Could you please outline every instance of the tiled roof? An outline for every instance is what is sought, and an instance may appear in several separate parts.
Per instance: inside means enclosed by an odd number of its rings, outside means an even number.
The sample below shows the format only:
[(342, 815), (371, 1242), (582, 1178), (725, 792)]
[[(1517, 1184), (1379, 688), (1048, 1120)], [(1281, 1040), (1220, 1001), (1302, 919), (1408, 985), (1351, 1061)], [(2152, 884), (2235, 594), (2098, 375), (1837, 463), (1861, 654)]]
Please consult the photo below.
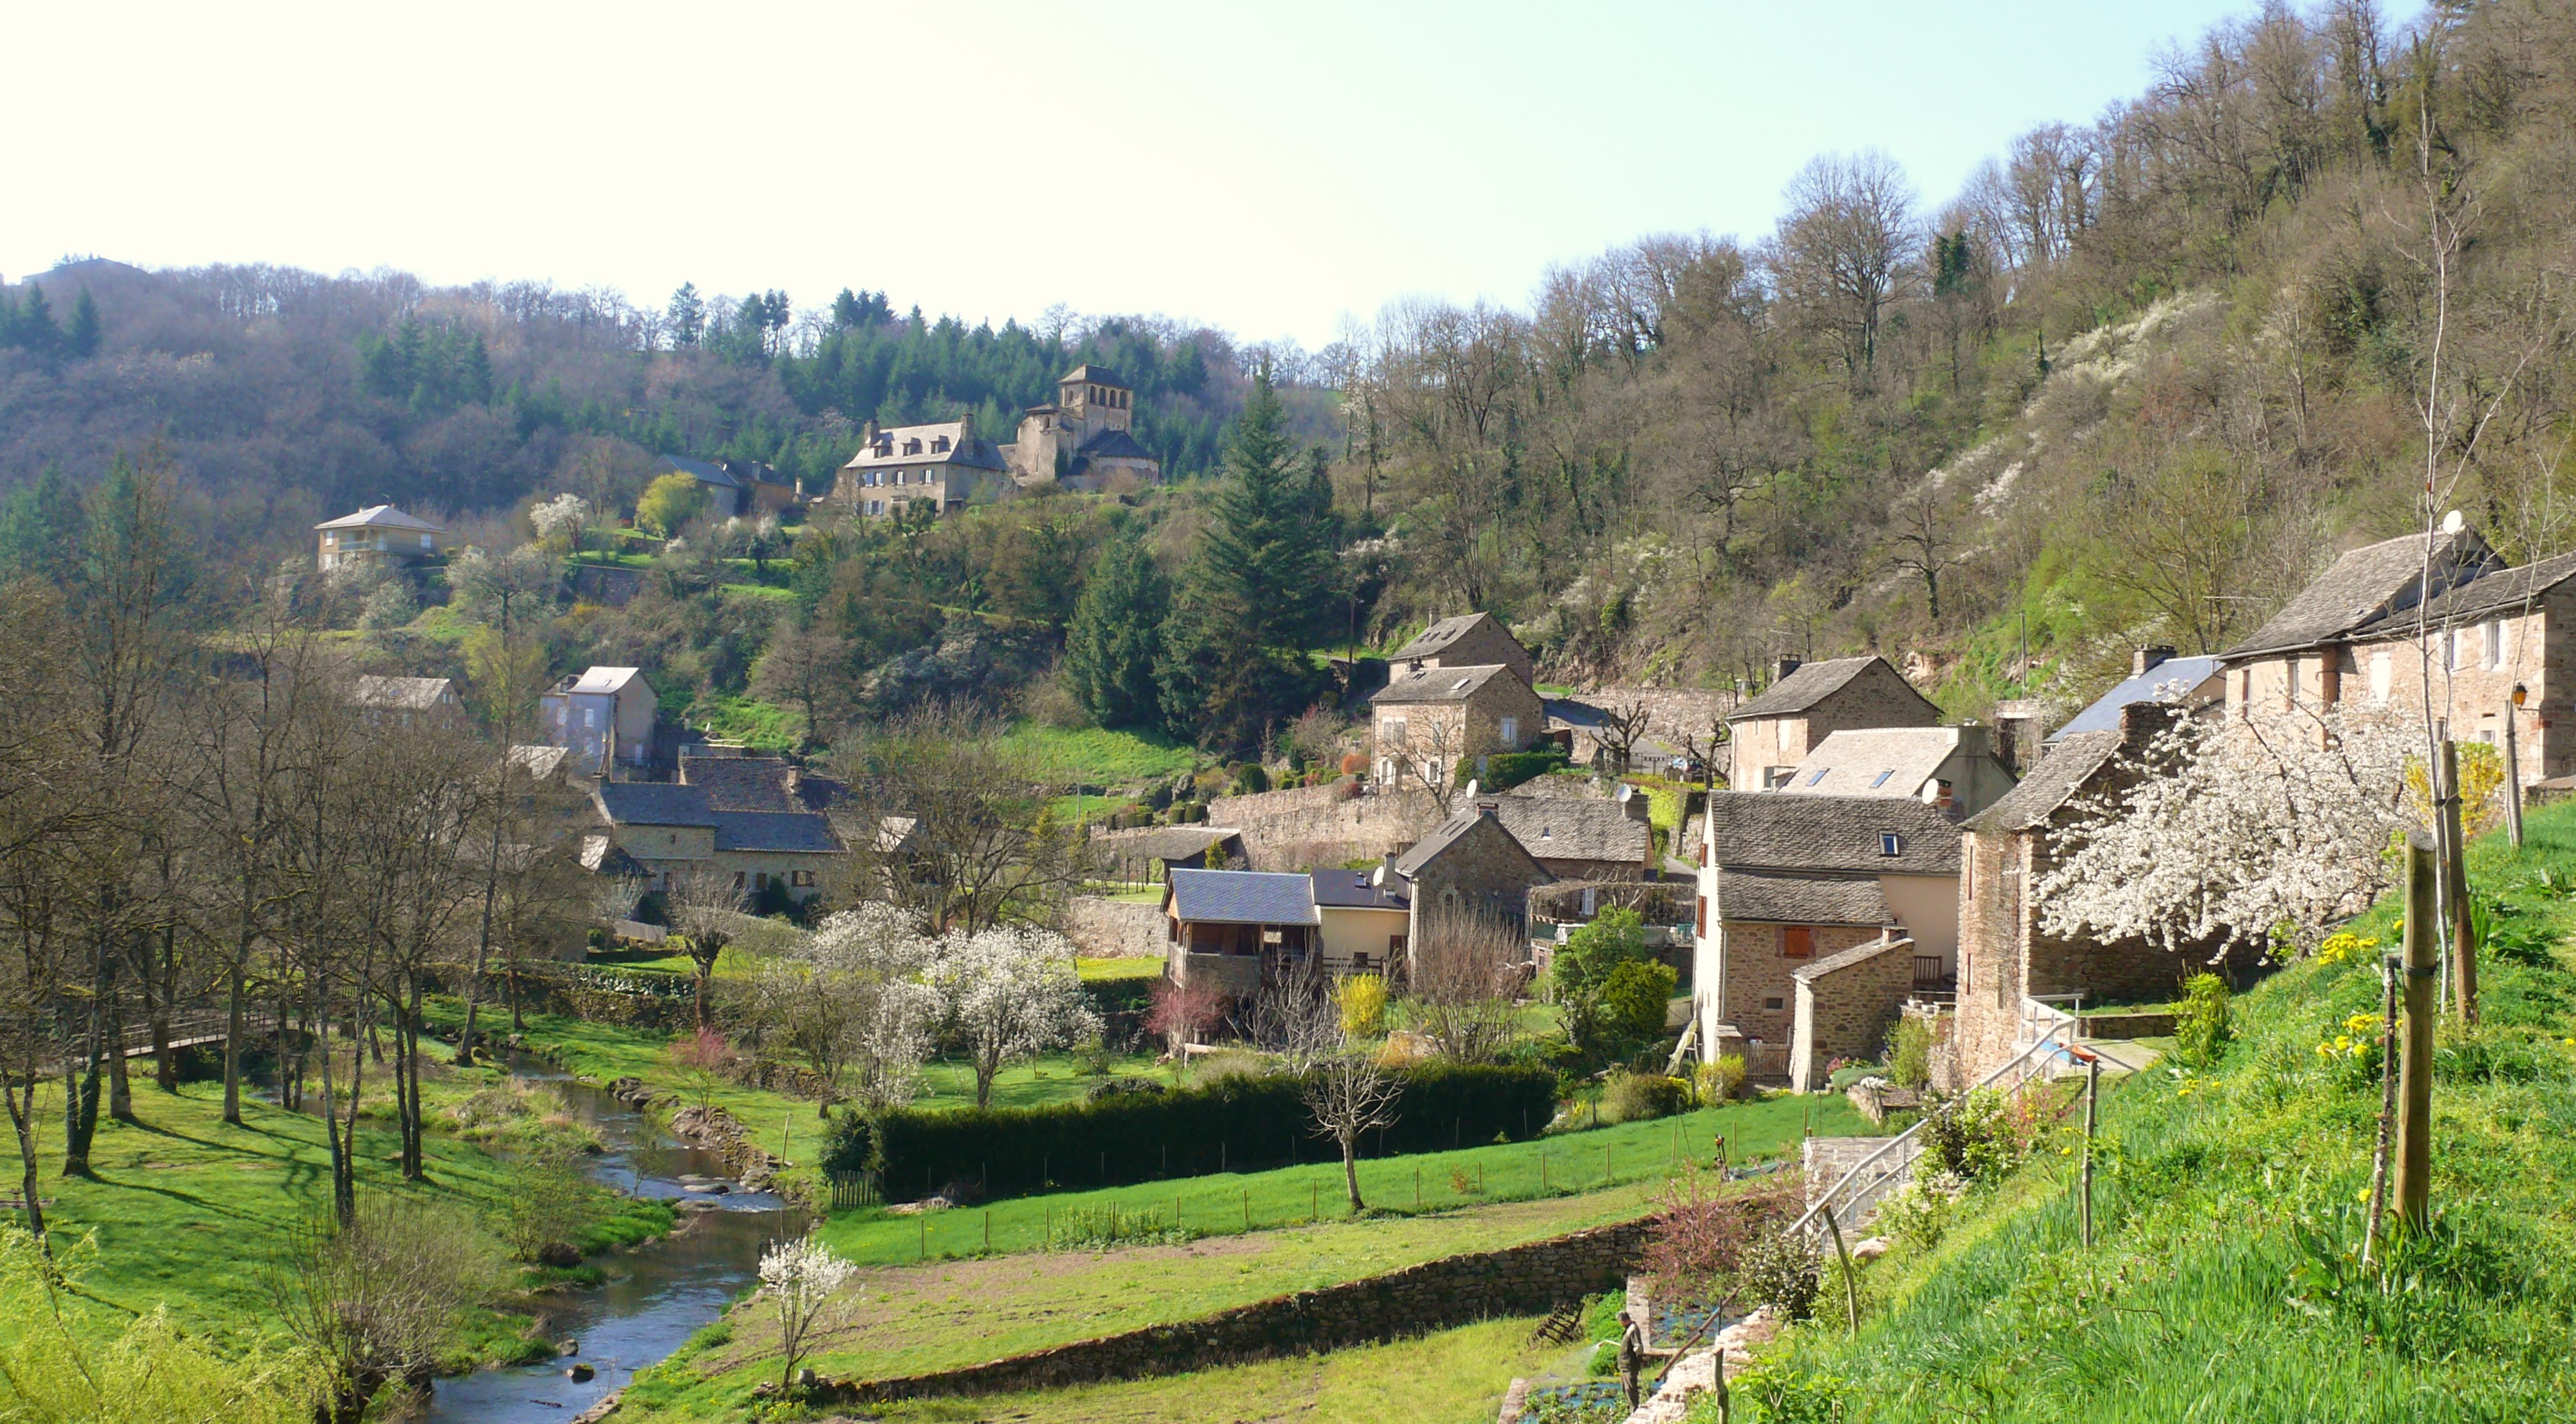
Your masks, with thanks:
[[(2391, 614), (2411, 609), (2418, 600), (2427, 543), (2422, 535), (2405, 535), (2347, 551), (2251, 636), (2225, 654), (2230, 660), (2340, 640)], [(2436, 534), (2431, 593), (2437, 596), (2454, 585), (2479, 578), (2498, 567), (2496, 556), (2474, 532), (2464, 529), (2454, 534)]]
[[(1474, 829), (1484, 813), (1478, 808), (1472, 807), (1453, 815), (1391, 862), (1393, 871), (1409, 880), (1415, 877), (1420, 869)], [(1502, 830), (1506, 841), (1519, 849), (1520, 842), (1500, 826), (1498, 817), (1497, 829)], [(1540, 876), (1547, 874), (1543, 868), (1538, 868)]]
[(1803, 713), (1849, 684), (1873, 663), (1885, 665), (1885, 660), (1876, 654), (1806, 663), (1730, 713), (1729, 721), (1785, 716)]
[(1085, 364), (1072, 369), (1059, 379), (1058, 384), (1078, 383), (1093, 384), (1129, 389), (1129, 383), (1113, 369), (1098, 364)]
[(1473, 665), (1469, 666), (1429, 668), (1394, 678), (1370, 699), (1372, 705), (1429, 704), (1465, 702), (1497, 675), (1509, 675), (1509, 669), (1501, 665)]
[(416, 517), (388, 504), (364, 508), (352, 514), (313, 526), (317, 530), (328, 530), (358, 528), (388, 528), (426, 532), (442, 532), (444, 527)]
[[(1955, 875), (1960, 868), (1960, 831), (1933, 806), (1911, 799), (1720, 791), (1709, 794), (1709, 813), (1717, 864), (1728, 869), (1783, 871)], [(1884, 855), (1883, 836), (1891, 831), (1899, 836), (1898, 855)]]
[[(2436, 596), (2421, 607), (2421, 617), (2426, 627), (2467, 624), (2498, 613), (2514, 612), (2576, 574), (2576, 554), (2566, 554), (2519, 567), (2492, 572)], [(2412, 637), (2416, 631), (2419, 610), (2407, 609), (2386, 614), (2365, 627), (2358, 637)]]
[(1818, 960), (1792, 971), (1792, 978), (1801, 981), (1810, 981), (1911, 944), (1911, 940), (1903, 936), (1883, 936), (1877, 940), (1869, 941)]
[(639, 669), (632, 667), (591, 666), (576, 678), (568, 679), (559, 689), (566, 692), (585, 694), (604, 694), (617, 692), (639, 677)]
[(1385, 886), (1370, 883), (1375, 871), (1317, 870), (1311, 874), (1313, 900), (1318, 907), (1386, 909), (1401, 910), (1408, 908), (1410, 901), (1401, 891), (1401, 881)]
[(670, 783), (604, 781), (594, 785), (593, 794), (606, 817), (614, 823), (663, 826), (713, 827), (718, 823), (700, 788)]
[(1093, 458), (1150, 460), (1154, 457), (1125, 430), (1112, 428), (1098, 431), (1082, 442), (1075, 454), (1076, 463)]
[(1577, 797), (1505, 795), (1495, 798), (1497, 818), (1535, 859), (1609, 861), (1643, 865), (1651, 857), (1652, 833), (1649, 823), (1631, 816), (1626, 806), (1616, 801)]
[(712, 487), (739, 490), (747, 486), (742, 479), (717, 464), (666, 454), (659, 457), (676, 471), (687, 474), (701, 483)]
[(1279, 925), (1317, 925), (1311, 878), (1302, 874), (1175, 869), (1171, 871), (1167, 902), (1182, 921)]
[(720, 851), (759, 852), (833, 853), (844, 849), (827, 816), (813, 813), (785, 813), (718, 811), (714, 815), (716, 833), (715, 848)]
[(2039, 826), (2089, 781), (2118, 752), (2122, 743), (2122, 732), (2117, 728), (2078, 732), (2054, 740), (2043, 758), (2003, 797), (1963, 824), (1966, 829), (1983, 833), (2024, 830)]
[(832, 779), (807, 775), (786, 759), (777, 757), (692, 757), (681, 759), (679, 775), (687, 785), (704, 789), (706, 804), (714, 810), (783, 813), (820, 811), (839, 802), (846, 787)]
[(1890, 913), (1877, 877), (1860, 875), (1833, 876), (1722, 869), (1716, 876), (1714, 915), (1723, 922), (1852, 925), (1882, 925), (1890, 922)]
[(2217, 656), (2172, 657), (2142, 673), (2123, 680), (2049, 736), (2052, 744), (2072, 734), (2118, 729), (2120, 709), (2139, 702), (2180, 702), (2202, 683), (2222, 672), (2223, 660)]
[(1478, 612), (1440, 619), (1391, 655), (1389, 661), (1396, 662), (1414, 658), (1434, 656), (1480, 626), (1494, 624), (1495, 620), (1488, 613)]
[(442, 678), (401, 677), (362, 675), (356, 679), (352, 698), (359, 706), (406, 710), (429, 710), (439, 706), (451, 691), (451, 679)]
[[(892, 466), (949, 464), (997, 471), (1007, 469), (994, 442), (972, 435), (963, 420), (881, 428), (877, 444), (864, 445), (840, 469), (861, 471)], [(916, 441), (923, 447), (917, 452), (905, 453), (906, 446)], [(943, 437), (949, 442), (945, 450), (934, 450), (935, 443)], [(882, 444), (888, 453), (876, 453)]]
[(1817, 745), (1778, 791), (1796, 794), (1839, 795), (1879, 798), (1914, 797), (1958, 748), (1958, 728), (1934, 726), (1833, 731)]

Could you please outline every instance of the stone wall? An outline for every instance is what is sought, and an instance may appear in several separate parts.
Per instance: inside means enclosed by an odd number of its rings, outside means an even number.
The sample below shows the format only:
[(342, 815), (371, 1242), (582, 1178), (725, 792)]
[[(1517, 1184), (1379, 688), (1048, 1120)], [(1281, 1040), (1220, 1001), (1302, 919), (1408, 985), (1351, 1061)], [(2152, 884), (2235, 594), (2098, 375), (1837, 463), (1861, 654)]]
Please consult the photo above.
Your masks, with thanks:
[(1285, 1296), (1190, 1321), (1142, 1329), (952, 1371), (880, 1380), (826, 1380), (811, 1396), (818, 1405), (867, 1404), (901, 1399), (1055, 1388), (1102, 1381), (1185, 1373), (1217, 1364), (1326, 1351), (1451, 1328), (1493, 1317), (1542, 1314), (1591, 1294), (1619, 1289), (1642, 1253), (1648, 1222), (1640, 1219), (1490, 1252), (1450, 1257), (1359, 1281)]
[(1416, 869), (1413, 884), (1412, 938), (1419, 942), (1425, 923), (1448, 913), (1486, 911), (1517, 920), (1526, 916), (1528, 890), (1551, 879), (1493, 814), (1488, 813), (1436, 855)]
[(1796, 1014), (1794, 974), (1800, 968), (1879, 938), (1881, 931), (1878, 927), (1818, 926), (1812, 929), (1813, 954), (1794, 959), (1783, 956), (1781, 925), (1723, 922), (1718, 926), (1717, 955), (1722, 961), (1719, 974), (1702, 977), (1698, 982), (1710, 987), (1722, 987), (1724, 1002), (1718, 1009), (1718, 1018), (1734, 1024), (1748, 1038), (1785, 1045), (1791, 1041)]
[(1836, 1057), (1877, 1058), (1913, 987), (1913, 940), (1891, 936), (1880, 947), (1852, 959), (1796, 973), (1796, 1016), (1790, 1060), (1791, 1088), (1798, 1092), (1818, 1091), (1826, 1084), (1828, 1064)]
[(1168, 951), (1168, 920), (1158, 904), (1113, 900), (1091, 896), (1074, 896), (1068, 901), (1063, 930), (1083, 955), (1098, 958), (1162, 958)]
[(1254, 870), (1296, 872), (1394, 853), (1409, 846), (1439, 821), (1439, 807), (1424, 797), (1385, 793), (1349, 783), (1217, 798), (1207, 805), (1210, 823), (1239, 827)]

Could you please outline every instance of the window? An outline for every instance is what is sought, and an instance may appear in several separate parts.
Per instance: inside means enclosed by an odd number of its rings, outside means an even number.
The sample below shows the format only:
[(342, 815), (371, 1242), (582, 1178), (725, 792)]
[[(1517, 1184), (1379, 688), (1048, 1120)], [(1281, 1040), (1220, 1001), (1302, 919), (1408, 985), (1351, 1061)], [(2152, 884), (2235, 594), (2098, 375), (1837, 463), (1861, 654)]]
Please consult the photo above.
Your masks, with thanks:
[(816, 873), (808, 870), (793, 871), (792, 883), (795, 887), (802, 888), (813, 887), (816, 883)]
[(1893, 768), (1880, 771), (1870, 784), (1872, 789), (1877, 789), (1883, 786), (1891, 777), (1893, 773)]
[(595, 729), (597, 725), (597, 709), (585, 707), (583, 711), (583, 728), (588, 729)]
[(914, 455), (922, 452), (922, 442), (917, 438), (905, 441), (903, 452), (907, 455)]
[(1814, 928), (1806, 926), (1784, 926), (1781, 930), (1781, 949), (1783, 958), (1807, 958), (1812, 956), (1814, 951)]
[(1392, 746), (1401, 746), (1405, 743), (1407, 734), (1407, 722), (1403, 719), (1397, 718), (1388, 720), (1381, 724), (1380, 736), (1383, 741)]
[(2370, 693), (2375, 705), (2386, 705), (2390, 699), (2392, 687), (2392, 665), (2390, 655), (2384, 651), (2373, 655), (2370, 671)]
[(864, 484), (869, 487), (875, 487), (879, 485), (881, 476), (879, 472), (871, 471), (864, 476)]
[(2463, 666), (2462, 652), (2465, 635), (2464, 630), (2454, 629), (2443, 635), (2445, 640), (2444, 666), (2446, 671), (2456, 671)]
[(423, 534), (419, 536), (420, 547), (424, 550), (431, 550), (433, 546), (433, 535)]
[(1819, 784), (1830, 773), (1830, 768), (1820, 768), (1808, 777), (1806, 784), (1811, 788)]
[(1517, 748), (1519, 737), (1517, 717), (1506, 716), (1500, 719), (1499, 728), (1500, 740), (1506, 748)]
[(737, 871), (733, 873), (731, 884), (732, 888), (738, 891), (745, 888), (745, 872)]
[(1783, 998), (1775, 996), (1763, 999), (1763, 1006), (1766, 1011), (1782, 1011), (1785, 1006)]
[(1971, 900), (1975, 899), (1977, 892), (1977, 858), (1972, 848), (1963, 858), (1963, 872), (1965, 896)]
[[(1407, 936), (1399, 934), (1389, 936), (1388, 945), (1388, 955), (1390, 959), (1401, 956), (1407, 951)], [(1364, 960), (1366, 956), (1362, 955), (1355, 957)]]
[(2501, 670), (2508, 665), (2507, 646), (2507, 625), (2504, 619), (2498, 618), (2489, 622), (2485, 630), (2484, 647), (2490, 669)]
[(932, 453), (940, 453), (948, 451), (950, 447), (949, 437), (944, 436), (934, 437), (931, 445)]
[(1707, 914), (1707, 897), (1703, 895), (1696, 898), (1695, 906), (1695, 932), (1704, 938), (1708, 933)]
[(760, 872), (755, 874), (755, 890), (766, 891), (769, 886), (770, 876), (765, 872)]
[(1881, 834), (1881, 856), (1886, 857), (1902, 856), (1905, 846), (1904, 837), (1899, 833), (1884, 830)]

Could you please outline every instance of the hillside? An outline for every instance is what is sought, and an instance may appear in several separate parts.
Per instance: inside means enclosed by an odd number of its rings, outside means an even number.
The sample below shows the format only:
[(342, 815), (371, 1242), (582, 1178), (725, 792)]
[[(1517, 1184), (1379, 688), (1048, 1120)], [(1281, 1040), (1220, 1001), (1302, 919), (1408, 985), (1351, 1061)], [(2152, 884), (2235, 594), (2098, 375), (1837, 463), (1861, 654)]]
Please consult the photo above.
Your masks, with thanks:
[[(2381, 999), (2373, 947), (2333, 948), (2285, 970), (2233, 1004), (2237, 1039), (2209, 1071), (2155, 1067), (2104, 1097), (2095, 1245), (2079, 1242), (2069, 1128), (2043, 1130), (2026, 1165), (1909, 1226), (1895, 1213), (1898, 1251), (1867, 1273), (1861, 1333), (1845, 1335), (1837, 1286), (1782, 1351), (1738, 1387), (1769, 1420), (2307, 1420), (2514, 1421), (2561, 1417), (2576, 1374), (2566, 1344), (2576, 1324), (2576, 1223), (2567, 1208), (2576, 1171), (2576, 908), (2565, 892), (2576, 861), (2576, 808), (2561, 805), (2530, 817), (2529, 845), (2517, 854), (2495, 837), (2471, 850), (2472, 884), (2495, 911), (2481, 972), (2482, 1024), (2473, 1035), (2446, 1021), (2436, 1046), (2433, 1231), (2395, 1247), (2386, 1274), (2359, 1264), (2379, 1097), (2378, 1057), (2368, 1024)], [(2394, 947), (2396, 906), (2384, 904), (2348, 928)]]

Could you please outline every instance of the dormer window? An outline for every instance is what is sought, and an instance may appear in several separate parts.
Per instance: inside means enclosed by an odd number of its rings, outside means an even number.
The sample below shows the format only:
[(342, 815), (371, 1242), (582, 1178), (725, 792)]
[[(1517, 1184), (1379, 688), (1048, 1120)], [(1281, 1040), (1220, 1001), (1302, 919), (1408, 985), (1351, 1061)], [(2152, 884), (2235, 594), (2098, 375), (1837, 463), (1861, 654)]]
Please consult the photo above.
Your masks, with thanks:
[(893, 452), (892, 443), (889, 439), (879, 441), (872, 449), (872, 455), (877, 458), (888, 458)]
[(940, 436), (933, 439), (931, 447), (933, 453), (940, 453), (948, 451), (950, 447), (950, 439), (945, 436)]
[(1905, 845), (1904, 837), (1900, 833), (1884, 830), (1881, 834), (1881, 856), (1886, 857), (1898, 857), (1904, 853)]
[(917, 438), (906, 440), (903, 453), (907, 455), (915, 455), (922, 452), (922, 442)]

